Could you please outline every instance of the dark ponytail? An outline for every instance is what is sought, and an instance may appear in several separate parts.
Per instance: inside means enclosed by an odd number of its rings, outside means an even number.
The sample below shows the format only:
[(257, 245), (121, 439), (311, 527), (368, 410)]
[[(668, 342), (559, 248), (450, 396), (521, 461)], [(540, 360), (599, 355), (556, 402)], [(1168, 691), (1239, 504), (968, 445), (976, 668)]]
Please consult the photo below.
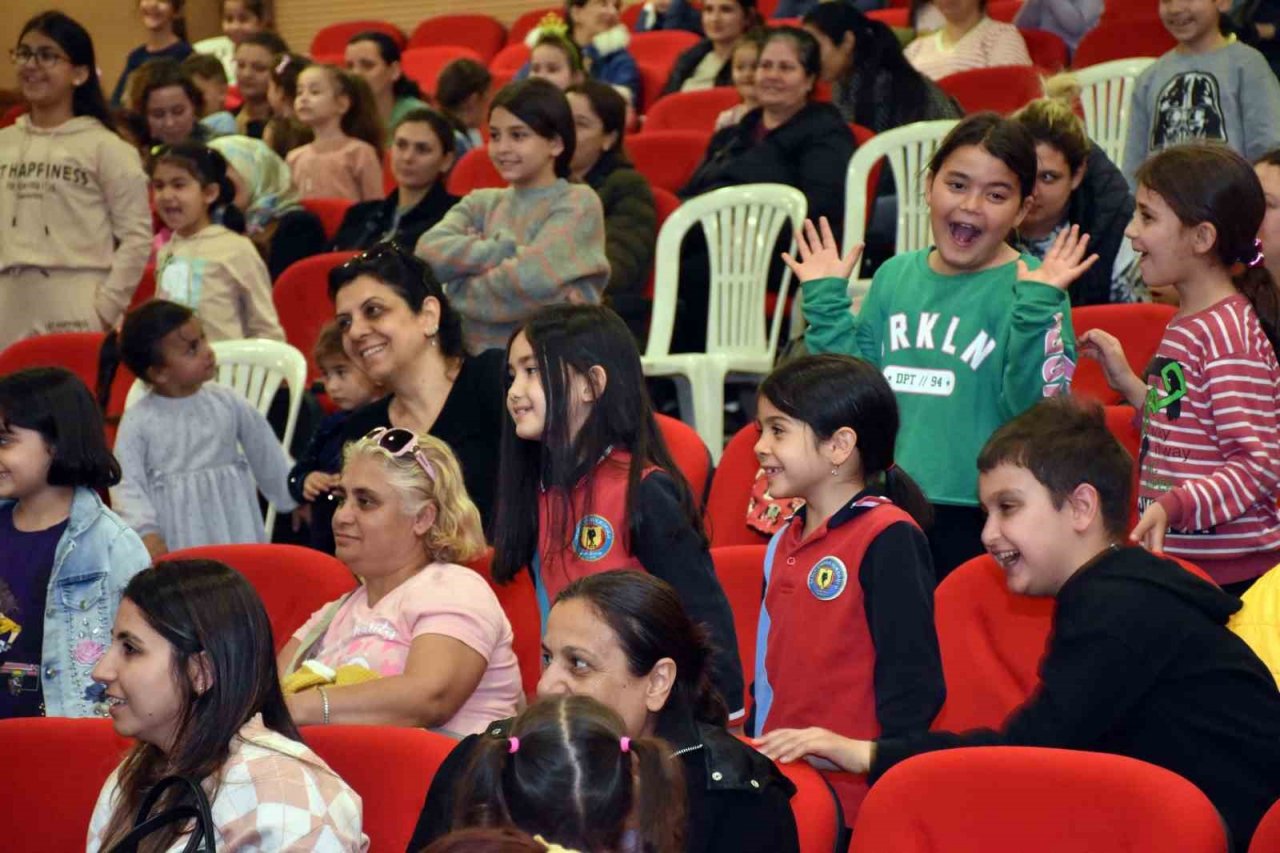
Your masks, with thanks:
[(475, 754), (457, 803), (454, 826), (512, 826), (566, 847), (587, 851), (624, 849), (623, 837), (632, 813), (637, 816), (643, 851), (674, 853), (682, 849), (684, 822), (684, 788), (680, 763), (671, 759), (671, 747), (657, 738), (628, 736), (620, 716), (590, 696), (564, 695), (539, 700), (515, 719), (508, 738), (485, 736)]
[(1207, 222), (1215, 228), (1217, 239), (1214, 251), (1218, 260), (1228, 269), (1239, 292), (1248, 298), (1273, 349), (1280, 353), (1280, 298), (1273, 278), (1265, 266), (1257, 237), (1266, 209), (1265, 194), (1253, 166), (1235, 151), (1220, 143), (1191, 143), (1170, 147), (1152, 156), (1139, 167), (1135, 181), (1159, 195), (1186, 228)]
[(932, 525), (932, 508), (919, 486), (895, 462), (896, 437), (899, 429), (899, 415), (896, 398), (881, 372), (869, 362), (848, 356), (829, 354), (802, 357), (787, 362), (772, 372), (760, 386), (759, 394), (784, 414), (808, 425), (819, 440), (828, 440), (841, 428), (851, 428), (857, 435), (856, 447), (860, 458), (864, 482), (910, 515), (922, 529)]
[(105, 412), (118, 366), (122, 363), (139, 379), (148, 382), (148, 371), (161, 363), (160, 342), (168, 334), (184, 325), (195, 316), (191, 309), (170, 301), (153, 299), (127, 313), (118, 332), (113, 330), (107, 334), (100, 351), (97, 385), (97, 396), (99, 404)]

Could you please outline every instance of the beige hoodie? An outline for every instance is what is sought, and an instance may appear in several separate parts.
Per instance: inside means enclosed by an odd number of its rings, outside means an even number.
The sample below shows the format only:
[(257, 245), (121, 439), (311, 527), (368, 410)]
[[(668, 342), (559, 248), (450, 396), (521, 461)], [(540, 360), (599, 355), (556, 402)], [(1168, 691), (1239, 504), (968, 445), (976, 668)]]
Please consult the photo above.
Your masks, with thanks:
[(106, 325), (114, 324), (127, 308), (149, 257), (152, 223), (148, 195), (148, 180), (136, 150), (93, 117), (78, 116), (54, 128), (35, 128), (24, 115), (12, 126), (0, 131), (0, 270), (29, 267), (49, 270), (101, 271), (105, 278), (95, 297), (95, 308)]
[(251, 240), (220, 225), (209, 225), (189, 238), (175, 234), (158, 255), (156, 276), (158, 296), (187, 306), (197, 313), (211, 342), (252, 338), (264, 338), (283, 342), (285, 338), (272, 298), (272, 287), (267, 267)]

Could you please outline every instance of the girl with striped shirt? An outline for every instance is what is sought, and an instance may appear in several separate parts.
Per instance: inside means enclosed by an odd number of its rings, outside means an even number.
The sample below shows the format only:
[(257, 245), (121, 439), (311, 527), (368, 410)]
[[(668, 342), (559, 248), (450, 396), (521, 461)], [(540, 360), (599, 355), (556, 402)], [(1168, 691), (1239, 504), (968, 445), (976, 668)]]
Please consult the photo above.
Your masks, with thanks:
[(1167, 149), (1146, 161), (1139, 170), (1136, 213), (1126, 232), (1139, 258), (1143, 280), (1150, 285), (1171, 285), (1180, 297), (1180, 310), (1169, 325), (1154, 358), (1140, 379), (1128, 366), (1120, 343), (1106, 332), (1091, 330), (1080, 337), (1081, 351), (1100, 361), (1112, 386), (1141, 412), (1143, 432), (1140, 454), (1139, 521), (1130, 537), (1154, 551), (1163, 551), (1199, 564), (1226, 590), (1238, 594), (1280, 559), (1280, 430), (1280, 366), (1275, 355), (1280, 324), (1280, 296), (1255, 237), (1265, 212), (1264, 192), (1250, 164), (1226, 146), (1200, 143)]

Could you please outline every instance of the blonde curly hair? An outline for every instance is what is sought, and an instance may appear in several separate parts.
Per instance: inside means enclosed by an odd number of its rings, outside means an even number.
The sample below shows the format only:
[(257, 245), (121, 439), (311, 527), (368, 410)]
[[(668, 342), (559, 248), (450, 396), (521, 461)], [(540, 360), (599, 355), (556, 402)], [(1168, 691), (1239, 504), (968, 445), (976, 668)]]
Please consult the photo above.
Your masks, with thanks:
[(362, 457), (377, 460), (386, 473), (389, 484), (399, 496), (405, 515), (413, 518), (429, 504), (435, 504), (436, 519), (423, 537), (430, 559), (436, 562), (466, 563), (480, 556), (486, 548), (479, 512), (467, 492), (459, 464), (449, 446), (431, 434), (416, 434), (418, 448), (434, 470), (430, 477), (412, 453), (395, 458), (378, 444), (378, 439), (367, 436), (346, 445), (343, 454), (344, 468), (353, 458)]

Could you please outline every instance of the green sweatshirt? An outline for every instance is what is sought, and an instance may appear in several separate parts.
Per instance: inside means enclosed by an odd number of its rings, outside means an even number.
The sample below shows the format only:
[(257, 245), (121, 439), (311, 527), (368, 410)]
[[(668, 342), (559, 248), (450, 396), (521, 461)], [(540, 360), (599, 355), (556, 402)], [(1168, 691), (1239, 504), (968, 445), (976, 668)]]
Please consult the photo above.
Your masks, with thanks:
[[(901, 414), (895, 461), (920, 484), (932, 503), (974, 506), (977, 502), (975, 461), (982, 446), (996, 428), (1046, 396), (1068, 392), (1077, 354), (1066, 292), (1041, 283), (1016, 281), (1016, 262), (972, 274), (940, 275), (929, 268), (928, 249), (895, 256), (879, 269), (857, 318), (851, 314), (846, 280), (835, 278), (817, 279), (803, 283), (804, 311), (809, 324), (805, 340), (810, 353), (837, 352), (861, 357), (880, 367), (896, 394)], [(1035, 258), (1023, 255), (1030, 268), (1039, 267)]]

